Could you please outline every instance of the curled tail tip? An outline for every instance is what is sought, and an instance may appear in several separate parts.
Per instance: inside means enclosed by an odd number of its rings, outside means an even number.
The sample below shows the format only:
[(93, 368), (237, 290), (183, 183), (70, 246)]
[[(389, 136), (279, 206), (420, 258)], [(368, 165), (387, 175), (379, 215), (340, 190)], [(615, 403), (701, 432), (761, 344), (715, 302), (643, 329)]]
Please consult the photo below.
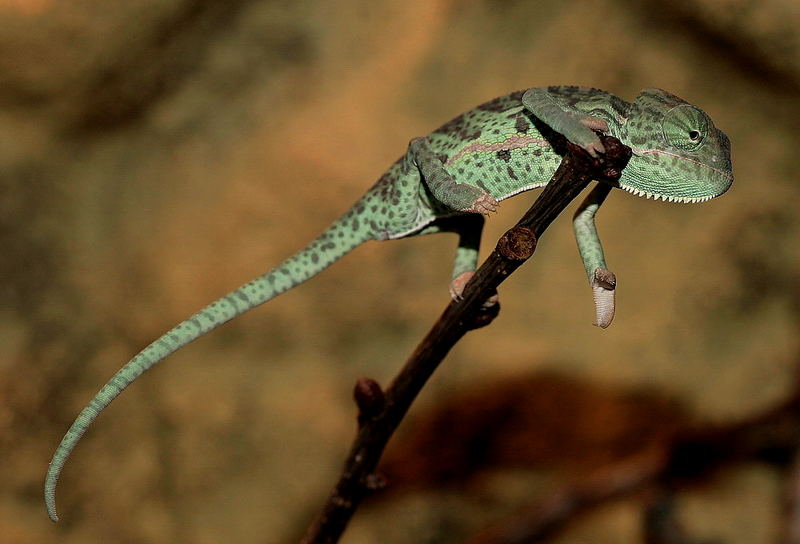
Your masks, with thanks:
[(58, 482), (64, 463), (65, 458), (58, 456), (63, 447), (59, 446), (48, 467), (44, 485), (44, 499), (47, 513), (51, 521), (58, 523), (59, 518), (56, 507), (56, 490)]
[(55, 501), (55, 488), (50, 488), (46, 483), (45, 494), (45, 503), (48, 515), (51, 521), (55, 523), (59, 522), (59, 517), (57, 513)]

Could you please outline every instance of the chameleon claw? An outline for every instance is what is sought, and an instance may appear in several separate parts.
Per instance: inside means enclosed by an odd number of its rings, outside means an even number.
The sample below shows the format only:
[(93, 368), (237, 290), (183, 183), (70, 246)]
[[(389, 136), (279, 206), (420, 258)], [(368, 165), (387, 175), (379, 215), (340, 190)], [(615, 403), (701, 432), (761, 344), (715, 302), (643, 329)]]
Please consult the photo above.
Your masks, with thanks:
[[(591, 135), (593, 138), (591, 141), (578, 144), (594, 158), (598, 158), (598, 155), (605, 154), (606, 150), (597, 135), (592, 132)], [(580, 119), (580, 122), (583, 126), (590, 129), (591, 131), (608, 132), (609, 128), (607, 122), (602, 119), (595, 117), (588, 117)]]
[(481, 196), (477, 198), (475, 202), (468, 208), (464, 211), (478, 213), (487, 216), (491, 213), (496, 212), (499, 204), (492, 196), (484, 192)]
[[(453, 279), (450, 284), (449, 291), (452, 299), (457, 302), (463, 301), (463, 291), (466, 286), (474, 275), (474, 272), (464, 272)], [(496, 293), (490, 297), (483, 303), (483, 307), (486, 308), (493, 306), (499, 302), (499, 295)]]
[(474, 273), (470, 272), (465, 272), (452, 279), (449, 286), (449, 293), (453, 301), (460, 302), (463, 298), (463, 291), (466, 285), (469, 281)]
[(606, 151), (605, 148), (597, 137), (596, 141), (580, 144), (582, 148), (590, 154), (593, 158), (597, 158), (599, 155), (603, 155)]
[(593, 277), (591, 284), (596, 313), (596, 318), (594, 325), (604, 329), (610, 325), (614, 317), (615, 311), (615, 298), (616, 276), (610, 271), (603, 268), (596, 268)]
[(593, 131), (606, 132), (610, 131), (608, 125), (606, 121), (600, 118), (596, 117), (587, 117), (580, 120), (581, 124)]

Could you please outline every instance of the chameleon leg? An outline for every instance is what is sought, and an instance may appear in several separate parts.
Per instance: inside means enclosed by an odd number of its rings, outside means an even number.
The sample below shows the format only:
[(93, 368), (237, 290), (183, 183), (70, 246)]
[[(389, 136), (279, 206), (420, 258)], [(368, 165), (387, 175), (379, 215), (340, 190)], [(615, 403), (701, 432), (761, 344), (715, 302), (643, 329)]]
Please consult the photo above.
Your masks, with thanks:
[(459, 234), (459, 240), (454, 260), (452, 275), (453, 279), (467, 273), (473, 273), (477, 269), (478, 255), (482, 232), (485, 221), (482, 215), (465, 215), (456, 218), (455, 224), (451, 231)]
[(592, 288), (596, 312), (596, 320), (594, 324), (602, 328), (608, 327), (613, 320), (615, 309), (615, 296), (616, 278), (614, 274), (607, 269), (602, 246), (595, 225), (595, 214), (607, 196), (612, 187), (603, 183), (598, 183), (578, 208), (573, 219), (573, 225), (579, 251), (589, 280)]
[[(464, 289), (477, 268), (480, 242), (483, 228), (485, 221), (483, 215), (465, 214), (441, 219), (433, 224), (420, 231), (419, 235), (430, 234), (440, 232), (453, 232), (459, 234), (459, 239), (453, 265), (452, 280), (448, 289), (453, 300), (460, 301)], [(498, 294), (494, 294), (483, 304), (486, 308), (499, 302)]]
[[(477, 267), (479, 247), (484, 221), (482, 216), (469, 215), (463, 217), (455, 230), (459, 236), (459, 241), (455, 256), (451, 282), (449, 288), (452, 299), (459, 302), (464, 289), (473, 276)], [(499, 298), (496, 292), (484, 302), (484, 307), (489, 307), (499, 303)]]
[(438, 201), (451, 208), (458, 211), (479, 213), (486, 215), (497, 210), (498, 202), (482, 189), (466, 184), (458, 183), (446, 170), (442, 161), (431, 148), (427, 138), (422, 137), (414, 139), (410, 142), (408, 152), (420, 170), (423, 180), (433, 195)]
[(599, 153), (605, 153), (605, 149), (594, 131), (608, 132), (608, 125), (604, 120), (597, 117), (584, 116), (564, 109), (555, 101), (550, 93), (545, 88), (532, 88), (525, 92), (522, 98), (522, 102), (525, 108), (547, 124), (550, 128), (566, 137), (571, 142), (582, 147), (594, 157)]

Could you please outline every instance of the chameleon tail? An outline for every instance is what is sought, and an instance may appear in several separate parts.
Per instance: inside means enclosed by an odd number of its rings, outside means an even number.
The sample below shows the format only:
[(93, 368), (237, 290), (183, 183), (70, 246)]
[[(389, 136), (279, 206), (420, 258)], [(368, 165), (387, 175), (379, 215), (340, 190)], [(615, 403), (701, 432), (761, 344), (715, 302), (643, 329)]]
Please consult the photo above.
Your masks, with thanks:
[(220, 298), (173, 328), (138, 353), (111, 378), (80, 413), (61, 441), (49, 465), (44, 488), (45, 501), (49, 517), (54, 521), (58, 521), (55, 503), (55, 491), (58, 479), (67, 459), (88, 427), (98, 416), (122, 391), (142, 374), (172, 353), (208, 332), (241, 314), (271, 299), (316, 275), (355, 247), (375, 237), (366, 222), (358, 220), (359, 204), (303, 249), (270, 271)]

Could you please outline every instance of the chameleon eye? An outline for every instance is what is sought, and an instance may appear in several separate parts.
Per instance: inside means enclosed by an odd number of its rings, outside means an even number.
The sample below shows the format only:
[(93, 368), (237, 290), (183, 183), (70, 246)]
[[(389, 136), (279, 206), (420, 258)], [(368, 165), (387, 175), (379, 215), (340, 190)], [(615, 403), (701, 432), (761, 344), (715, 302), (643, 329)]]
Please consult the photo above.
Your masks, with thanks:
[(700, 146), (708, 132), (708, 123), (706, 115), (695, 107), (684, 104), (673, 108), (665, 115), (662, 126), (665, 139), (670, 146), (685, 150), (694, 150)]

